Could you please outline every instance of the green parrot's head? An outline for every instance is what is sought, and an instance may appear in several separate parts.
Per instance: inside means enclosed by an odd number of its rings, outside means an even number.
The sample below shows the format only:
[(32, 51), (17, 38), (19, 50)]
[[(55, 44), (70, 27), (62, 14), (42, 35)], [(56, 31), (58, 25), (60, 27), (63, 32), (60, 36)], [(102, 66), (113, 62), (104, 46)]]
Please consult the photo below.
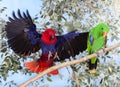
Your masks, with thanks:
[(97, 27), (98, 30), (104, 37), (107, 36), (107, 32), (108, 33), (110, 29), (109, 28), (106, 24), (102, 23), (98, 24)]

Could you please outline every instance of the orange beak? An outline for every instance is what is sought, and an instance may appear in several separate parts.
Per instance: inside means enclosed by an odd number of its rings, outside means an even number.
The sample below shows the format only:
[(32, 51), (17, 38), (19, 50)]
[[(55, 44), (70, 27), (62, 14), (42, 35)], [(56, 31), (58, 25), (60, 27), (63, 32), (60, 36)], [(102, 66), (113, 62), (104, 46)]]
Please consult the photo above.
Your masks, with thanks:
[(103, 32), (103, 36), (106, 37), (107, 36), (107, 32)]

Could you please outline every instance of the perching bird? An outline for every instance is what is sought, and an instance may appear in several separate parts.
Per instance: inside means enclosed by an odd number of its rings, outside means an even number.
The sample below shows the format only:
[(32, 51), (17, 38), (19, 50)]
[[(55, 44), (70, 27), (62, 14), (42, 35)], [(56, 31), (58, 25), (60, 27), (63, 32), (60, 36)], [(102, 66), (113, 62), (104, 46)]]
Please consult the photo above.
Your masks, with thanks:
[[(94, 52), (99, 50), (103, 47), (105, 47), (106, 43), (107, 33), (109, 32), (109, 28), (106, 24), (102, 23), (99, 24), (95, 27), (90, 30), (88, 39), (87, 44), (87, 50), (89, 54), (95, 53)], [(89, 72), (91, 73), (95, 73), (96, 71), (97, 65), (97, 61), (98, 61), (97, 57), (90, 59), (88, 63), (89, 68)]]
[[(24, 13), (24, 11), (22, 16), (19, 9), (18, 12), (18, 18), (15, 14), (15, 12), (13, 12), (13, 18), (9, 17), (9, 21), (7, 22), (5, 30), (6, 30), (8, 40), (8, 44), (14, 52), (20, 55), (27, 56), (31, 54), (32, 53), (34, 53), (41, 49), (42, 50), (42, 54), (39, 59), (34, 60), (29, 62), (25, 62), (24, 65), (30, 70), (34, 72), (41, 72), (50, 67), (54, 65), (54, 61), (57, 60), (64, 60), (65, 58), (69, 58), (70, 56), (74, 56), (80, 52), (81, 52), (87, 49), (87, 44), (88, 32), (80, 33), (74, 32), (76, 31), (70, 32), (68, 33), (63, 35), (57, 36), (55, 30), (51, 28), (47, 28), (43, 33), (39, 34), (36, 30), (36, 26), (33, 22), (31, 17), (27, 9), (26, 13)], [(58, 70), (55, 70), (49, 73), (55, 75), (59, 73)]]

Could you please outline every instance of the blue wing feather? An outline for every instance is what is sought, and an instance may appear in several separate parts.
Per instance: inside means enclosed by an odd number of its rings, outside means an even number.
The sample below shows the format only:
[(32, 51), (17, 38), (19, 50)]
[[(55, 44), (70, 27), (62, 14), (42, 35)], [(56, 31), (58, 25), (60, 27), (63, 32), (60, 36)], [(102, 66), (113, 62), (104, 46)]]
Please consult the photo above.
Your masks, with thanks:
[(64, 35), (58, 36), (58, 40), (56, 44), (56, 50), (58, 54), (58, 55), (62, 61), (62, 58), (64, 61), (65, 58), (69, 58), (71, 56), (75, 56), (75, 55), (80, 53), (78, 52), (84, 52), (82, 51), (86, 50), (87, 46), (87, 40), (89, 32), (80, 33), (72, 32), (73, 33), (68, 33)]
[(57, 39), (56, 47), (60, 46), (59, 45), (64, 43), (68, 40), (73, 38), (79, 35), (80, 34), (75, 32), (71, 32), (60, 36), (57, 36), (58, 40)]
[(23, 11), (23, 17), (21, 14), (20, 10), (18, 10), (18, 18), (15, 14), (15, 12), (13, 12), (13, 18), (9, 17), (9, 23), (8, 21), (5, 27), (5, 30), (7, 34), (8, 42), (9, 45), (14, 51), (15, 52), (19, 54), (26, 55), (30, 55), (30, 53), (33, 53), (39, 50), (40, 48), (40, 42), (41, 34), (40, 34), (36, 31), (36, 27), (31, 18), (28, 11), (25, 14)]
[(39, 40), (40, 38), (40, 34), (36, 31), (36, 27), (32, 27), (30, 30), (29, 28), (28, 37), (30, 40), (31, 44), (35, 45)]
[(91, 46), (93, 43), (94, 39), (92, 35), (90, 35), (90, 40)]

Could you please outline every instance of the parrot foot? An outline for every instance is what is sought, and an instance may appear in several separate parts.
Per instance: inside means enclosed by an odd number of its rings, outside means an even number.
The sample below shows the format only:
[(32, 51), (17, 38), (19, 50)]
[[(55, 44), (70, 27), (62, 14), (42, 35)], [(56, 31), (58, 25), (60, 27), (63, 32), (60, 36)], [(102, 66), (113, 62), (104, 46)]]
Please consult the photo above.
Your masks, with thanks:
[(107, 55), (109, 52), (106, 51), (105, 48), (102, 48), (104, 55)]
[(100, 53), (98, 51), (95, 52), (97, 55), (98, 58), (100, 55)]
[(106, 52), (105, 48), (100, 48), (102, 49), (105, 54)]
[(54, 56), (54, 59), (56, 59), (60, 60), (59, 55), (58, 57), (57, 51)]
[(93, 70), (89, 70), (90, 75), (91, 74), (95, 74), (96, 73), (96, 69), (91, 69)]
[(48, 58), (48, 62), (52, 56), (52, 54), (49, 50)]

